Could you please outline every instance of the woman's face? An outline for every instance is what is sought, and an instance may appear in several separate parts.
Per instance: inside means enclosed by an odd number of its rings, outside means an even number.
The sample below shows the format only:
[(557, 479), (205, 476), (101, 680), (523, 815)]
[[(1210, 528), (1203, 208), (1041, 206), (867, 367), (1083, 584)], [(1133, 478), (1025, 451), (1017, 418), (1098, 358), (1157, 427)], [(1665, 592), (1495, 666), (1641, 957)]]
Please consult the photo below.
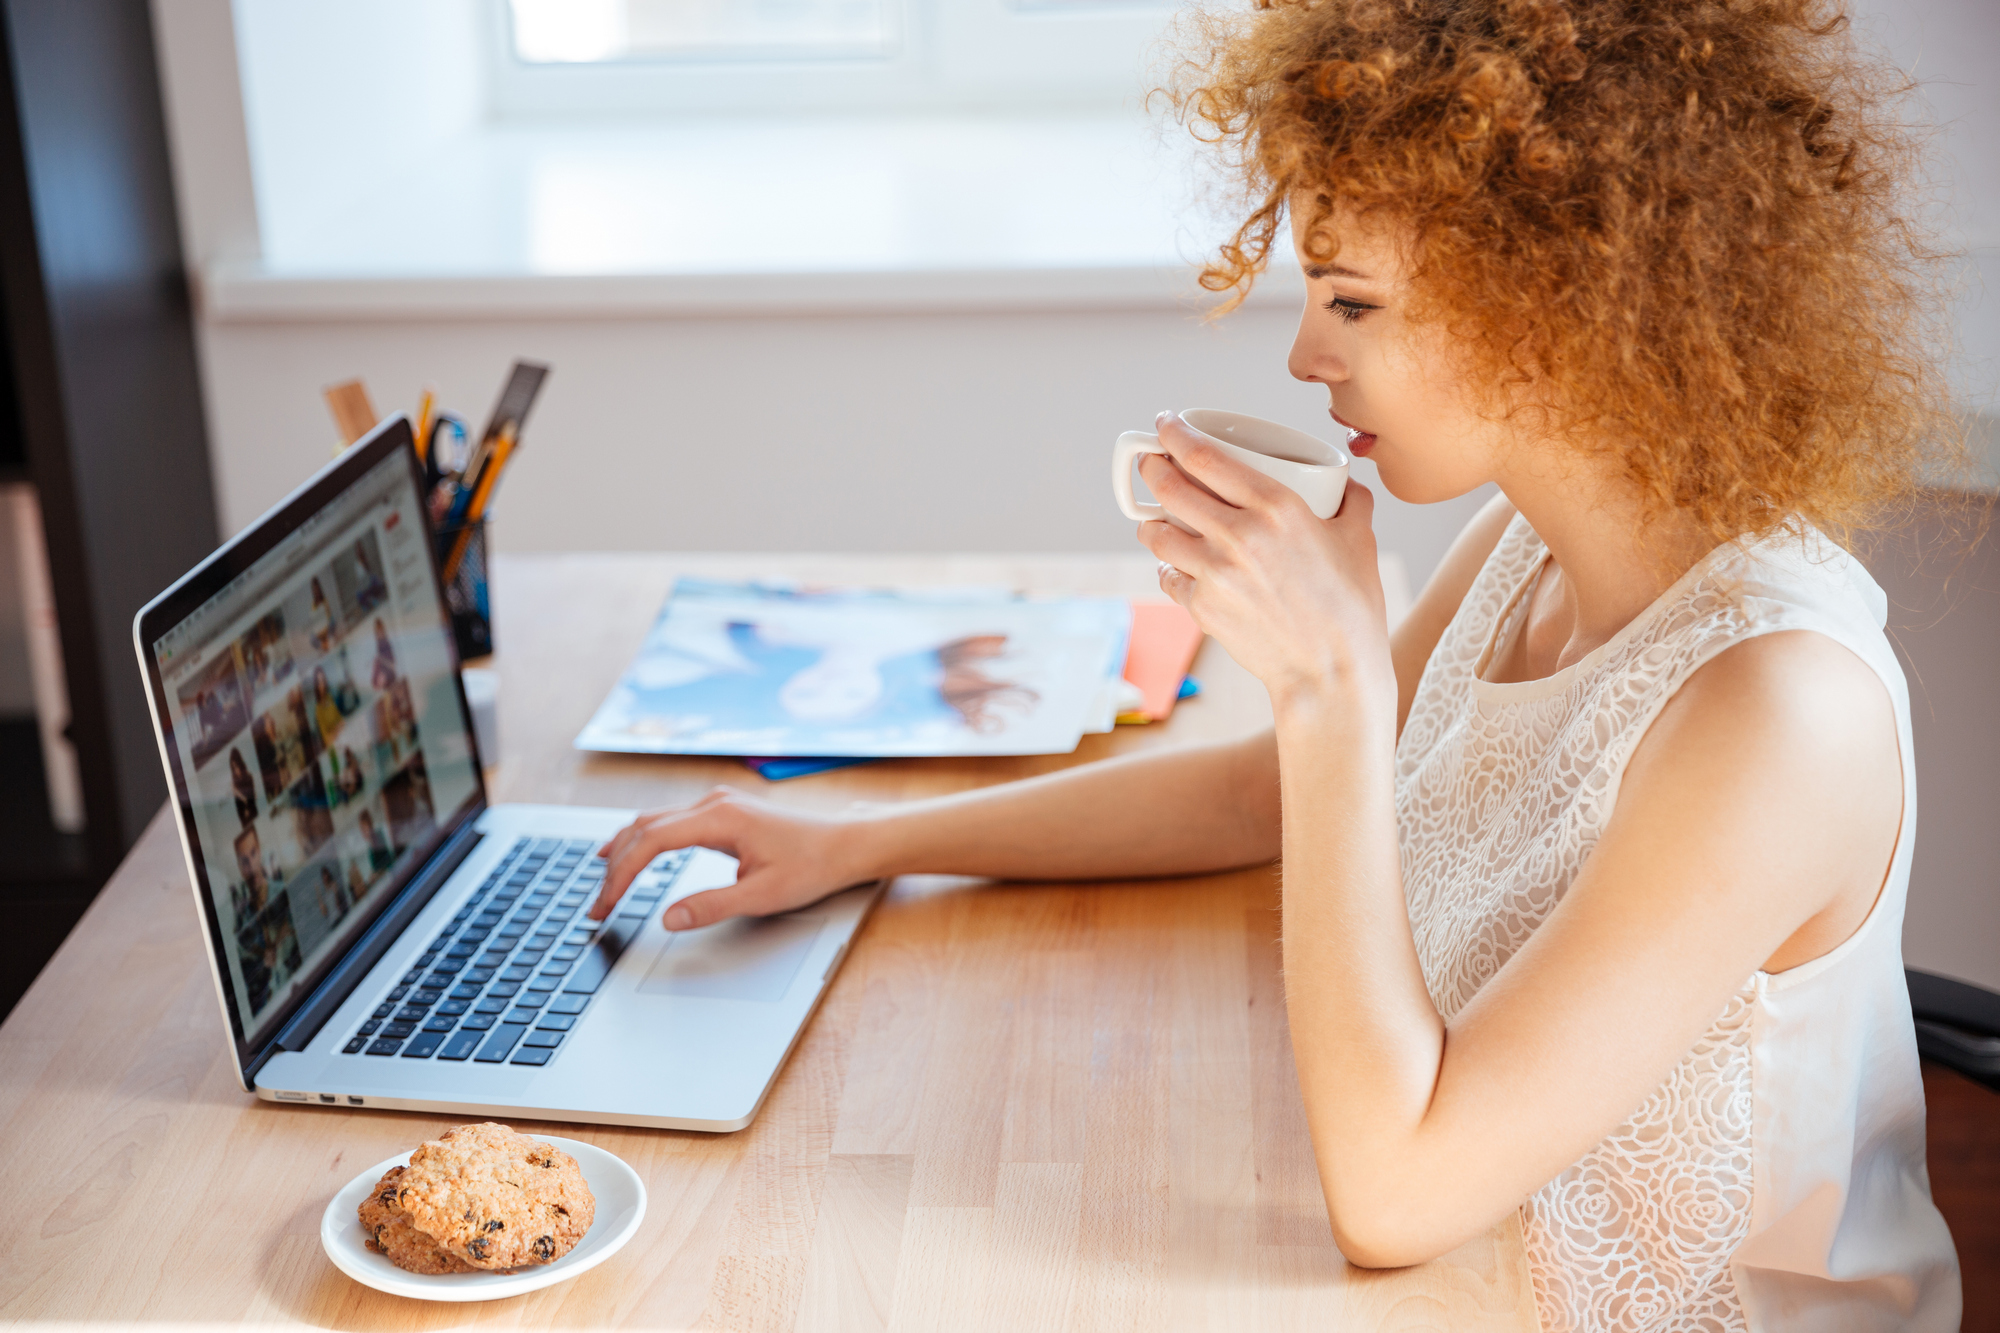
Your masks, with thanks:
[(1400, 500), (1425, 504), (1459, 496), (1496, 477), (1503, 441), (1503, 427), (1476, 412), (1448, 336), (1435, 326), (1414, 326), (1405, 320), (1406, 264), (1396, 234), (1335, 217), (1341, 247), (1333, 261), (1319, 265), (1304, 253), (1300, 206), (1291, 212), (1294, 247), (1308, 284), (1307, 302), (1287, 366), (1295, 378), (1327, 386), (1331, 417), (1361, 434), (1349, 448), (1376, 463), (1383, 485)]

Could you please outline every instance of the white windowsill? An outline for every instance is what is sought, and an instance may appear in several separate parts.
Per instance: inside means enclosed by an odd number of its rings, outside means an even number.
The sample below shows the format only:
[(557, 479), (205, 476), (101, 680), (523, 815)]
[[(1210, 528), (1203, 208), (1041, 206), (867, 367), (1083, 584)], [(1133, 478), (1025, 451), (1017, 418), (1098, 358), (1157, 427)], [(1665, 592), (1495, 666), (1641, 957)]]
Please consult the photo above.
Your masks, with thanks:
[[(381, 168), (350, 198), (330, 198), (333, 182), (357, 177), (316, 164), (279, 163), (258, 181), (262, 260), (212, 263), (200, 277), (200, 308), (214, 322), (511, 317), (631, 317), (795, 312), (1197, 308), (1215, 299), (1195, 285), (1195, 263), (1227, 229), (1221, 209), (1200, 207), (1181, 130), (1134, 114), (1102, 111), (1032, 117), (949, 115), (797, 118), (562, 127), (483, 126), (420, 162)], [(1282, 263), (1251, 298), (1258, 304), (1298, 301), (1302, 282)]]

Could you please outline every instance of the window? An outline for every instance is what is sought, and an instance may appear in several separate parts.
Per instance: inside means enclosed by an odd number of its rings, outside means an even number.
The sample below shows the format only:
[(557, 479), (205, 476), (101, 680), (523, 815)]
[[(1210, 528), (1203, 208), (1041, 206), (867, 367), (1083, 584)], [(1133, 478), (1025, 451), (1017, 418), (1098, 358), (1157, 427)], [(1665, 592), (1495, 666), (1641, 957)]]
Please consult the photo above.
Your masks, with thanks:
[(492, 108), (505, 117), (574, 112), (728, 112), (929, 109), (1030, 111), (1058, 107), (1131, 105), (1145, 92), (1149, 65), (1174, 9), (1170, 0), (490, 0)]
[(510, 5), (512, 52), (516, 59), (529, 64), (590, 63), (656, 59), (809, 60), (889, 57), (896, 51), (898, 7), (889, 0), (512, 0)]

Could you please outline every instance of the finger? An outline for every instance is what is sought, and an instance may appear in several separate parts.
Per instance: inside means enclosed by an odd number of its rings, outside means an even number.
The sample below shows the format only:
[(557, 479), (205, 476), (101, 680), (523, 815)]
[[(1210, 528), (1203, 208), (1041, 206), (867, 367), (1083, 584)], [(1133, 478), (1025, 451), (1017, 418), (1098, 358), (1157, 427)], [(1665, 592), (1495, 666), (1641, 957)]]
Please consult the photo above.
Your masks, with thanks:
[(604, 920), (637, 876), (661, 853), (692, 846), (708, 846), (734, 854), (733, 821), (728, 812), (732, 809), (717, 802), (676, 815), (664, 816), (647, 821), (643, 834), (625, 844), (618, 856), (608, 862), (602, 889), (586, 913), (593, 920)]
[(1158, 437), (1175, 462), (1191, 477), (1233, 507), (1242, 508), (1282, 503), (1285, 496), (1293, 494), (1289, 488), (1229, 455), (1212, 440), (1197, 432), (1176, 417), (1159, 424)]
[(792, 905), (778, 899), (768, 876), (751, 875), (731, 885), (692, 894), (673, 903), (663, 915), (662, 924), (670, 931), (682, 931), (700, 928), (732, 917), (766, 915)]
[(1197, 581), (1185, 572), (1165, 562), (1161, 562), (1158, 573), (1159, 586), (1170, 599), (1185, 609), (1193, 610), (1189, 604), (1195, 590)]
[(1138, 463), (1139, 473), (1163, 508), (1203, 533), (1218, 530), (1234, 508), (1201, 488), (1173, 461), (1158, 454), (1141, 454)]
[(1178, 570), (1198, 577), (1206, 567), (1202, 540), (1163, 520), (1150, 520), (1141, 524), (1138, 532), (1139, 540), (1159, 561)]
[(1346, 484), (1341, 505), (1333, 521), (1350, 522), (1365, 527), (1371, 527), (1375, 501), (1372, 490), (1363, 484), (1351, 479)]
[(597, 855), (608, 862), (616, 860), (636, 838), (643, 836), (645, 829), (653, 822), (661, 818), (681, 815), (707, 806), (737, 794), (735, 789), (719, 784), (690, 805), (666, 806), (643, 812), (598, 849)]

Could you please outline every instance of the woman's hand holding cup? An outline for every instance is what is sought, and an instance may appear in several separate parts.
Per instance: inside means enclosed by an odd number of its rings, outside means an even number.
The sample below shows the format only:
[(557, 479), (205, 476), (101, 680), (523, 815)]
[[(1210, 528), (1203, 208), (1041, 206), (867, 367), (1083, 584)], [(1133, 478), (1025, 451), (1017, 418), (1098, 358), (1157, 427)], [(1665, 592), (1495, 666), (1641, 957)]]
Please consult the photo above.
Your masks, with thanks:
[[(1275, 704), (1332, 690), (1349, 697), (1355, 689), (1386, 695), (1392, 717), (1396, 694), (1371, 520), (1374, 499), (1366, 487), (1346, 480), (1348, 458), (1342, 451), (1290, 428), (1233, 413), (1195, 410), (1159, 416), (1156, 436), (1130, 431), (1116, 443), (1114, 485), (1122, 510), (1141, 521), (1139, 539), (1162, 563), (1160, 587), (1270, 690)], [(1133, 459), (1160, 505), (1143, 507), (1131, 498), (1130, 466)]]

